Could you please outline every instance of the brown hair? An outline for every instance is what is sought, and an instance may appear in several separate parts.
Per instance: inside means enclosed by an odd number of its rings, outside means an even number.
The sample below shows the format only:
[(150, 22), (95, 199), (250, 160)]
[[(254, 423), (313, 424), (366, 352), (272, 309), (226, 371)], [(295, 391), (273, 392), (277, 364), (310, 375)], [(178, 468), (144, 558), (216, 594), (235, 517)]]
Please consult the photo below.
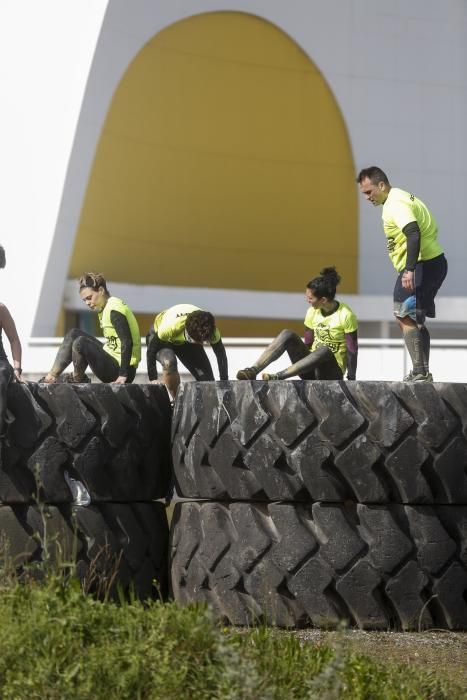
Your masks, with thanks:
[(197, 310), (188, 314), (185, 327), (188, 334), (195, 342), (205, 342), (210, 340), (215, 330), (215, 320), (213, 315), (207, 311)]
[(88, 287), (96, 291), (101, 287), (103, 288), (105, 293), (109, 294), (104, 276), (100, 273), (87, 272), (82, 275), (79, 279), (79, 292), (84, 288)]

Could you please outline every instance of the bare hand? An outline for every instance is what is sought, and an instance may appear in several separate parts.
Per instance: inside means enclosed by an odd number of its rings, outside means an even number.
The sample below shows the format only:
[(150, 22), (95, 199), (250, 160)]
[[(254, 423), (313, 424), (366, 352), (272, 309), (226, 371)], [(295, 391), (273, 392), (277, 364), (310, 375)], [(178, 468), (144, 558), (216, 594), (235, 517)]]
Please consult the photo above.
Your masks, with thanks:
[(127, 380), (127, 377), (125, 376), (120, 376), (111, 384), (126, 384)]
[(405, 270), (402, 276), (401, 280), (403, 288), (410, 290), (408, 291), (413, 291), (414, 289), (414, 271)]
[(13, 377), (16, 382), (21, 383), (27, 383), (25, 379), (21, 376), (23, 375), (15, 369)]

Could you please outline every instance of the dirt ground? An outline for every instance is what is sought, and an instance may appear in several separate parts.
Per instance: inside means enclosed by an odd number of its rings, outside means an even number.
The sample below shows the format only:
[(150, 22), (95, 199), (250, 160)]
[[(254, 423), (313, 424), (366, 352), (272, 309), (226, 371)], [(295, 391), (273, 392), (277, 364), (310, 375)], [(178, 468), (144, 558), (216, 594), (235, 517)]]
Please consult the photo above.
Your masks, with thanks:
[[(467, 632), (454, 632), (439, 630), (426, 631), (417, 633), (401, 632), (384, 632), (353, 630), (334, 632), (315, 629), (299, 629), (294, 632), (303, 643), (311, 642), (333, 646), (338, 645), (342, 648), (366, 655), (380, 662), (417, 665), (449, 679), (465, 690), (467, 699)], [(291, 634), (284, 630), (279, 634)]]

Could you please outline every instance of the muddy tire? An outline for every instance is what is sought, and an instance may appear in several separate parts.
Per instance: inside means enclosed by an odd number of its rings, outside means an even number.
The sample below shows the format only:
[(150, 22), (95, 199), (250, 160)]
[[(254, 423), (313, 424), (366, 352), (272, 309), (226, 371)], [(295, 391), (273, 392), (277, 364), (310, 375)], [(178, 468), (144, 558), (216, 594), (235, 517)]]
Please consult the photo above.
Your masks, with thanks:
[(405, 504), (467, 504), (467, 384), (415, 384), (411, 383), (314, 381), (272, 382), (226, 382), (185, 383), (177, 397), (172, 428), (172, 450), (177, 491), (181, 497), (219, 500), (322, 502), (400, 503)]
[(41, 507), (24, 505), (0, 506), (0, 557), (2, 570), (21, 576), (43, 576), (48, 570), (57, 571), (74, 564), (74, 569), (81, 580), (84, 590), (102, 595), (115, 595), (119, 586), (122, 591), (133, 591), (141, 599), (167, 594), (167, 563), (168, 525), (164, 506), (159, 503), (145, 504), (113, 504), (87, 507), (55, 506), (46, 505)]
[(211, 605), (217, 617), (238, 626), (261, 622), (283, 626), (307, 626), (334, 627), (344, 620), (351, 626), (367, 629), (394, 629), (415, 630), (434, 627), (453, 630), (467, 628), (467, 508), (459, 506), (439, 506), (296, 504), (208, 503), (184, 502), (176, 505), (172, 523), (170, 551), (172, 596), (181, 603), (203, 601)]
[(65, 472), (85, 485), (94, 503), (113, 502), (139, 502), (162, 498), (166, 495), (171, 478), (170, 432), (171, 410), (168, 395), (164, 387), (155, 385), (122, 385), (97, 384), (83, 385), (57, 384), (13, 384), (9, 387), (8, 406), (15, 420), (8, 427), (7, 440), (3, 442), (0, 466), (0, 501), (7, 504), (42, 502), (50, 504), (71, 503), (72, 497), (64, 476)]

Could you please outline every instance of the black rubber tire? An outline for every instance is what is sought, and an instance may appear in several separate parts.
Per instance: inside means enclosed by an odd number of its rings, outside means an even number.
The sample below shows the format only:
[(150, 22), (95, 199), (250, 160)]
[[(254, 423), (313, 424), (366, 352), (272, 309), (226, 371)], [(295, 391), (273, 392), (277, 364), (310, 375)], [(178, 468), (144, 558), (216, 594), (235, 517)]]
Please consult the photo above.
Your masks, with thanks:
[(165, 497), (171, 481), (170, 429), (171, 413), (170, 401), (165, 387), (156, 385), (62, 384), (24, 384), (11, 384), (8, 393), (8, 406), (15, 419), (8, 427), (7, 440), (3, 441), (0, 468), (0, 501), (8, 504), (33, 503), (37, 497), (42, 502), (52, 504), (71, 503), (72, 495), (64, 477), (65, 471), (85, 485), (93, 502), (131, 502), (148, 501)]
[(176, 601), (183, 603), (204, 601), (211, 605), (217, 617), (237, 626), (261, 622), (281, 626), (304, 626), (335, 627), (344, 619), (349, 625), (365, 629), (467, 629), (467, 508), (460, 506), (422, 506), (345, 504), (239, 503), (182, 502), (176, 505), (171, 527), (171, 592)]
[(4, 571), (13, 571), (22, 576), (29, 571), (33, 576), (44, 572), (44, 562), (48, 561), (53, 569), (63, 564), (75, 563), (77, 573), (86, 591), (115, 595), (119, 586), (122, 591), (132, 591), (141, 599), (165, 596), (167, 591), (167, 560), (168, 526), (165, 508), (161, 503), (120, 504), (115, 503), (84, 507), (68, 506), (0, 506), (1, 564)]
[(467, 384), (380, 382), (298, 381), (267, 382), (256, 381), (186, 383), (180, 388), (175, 405), (172, 429), (172, 451), (177, 492), (181, 497), (218, 500), (333, 502), (440, 504), (467, 504)]

